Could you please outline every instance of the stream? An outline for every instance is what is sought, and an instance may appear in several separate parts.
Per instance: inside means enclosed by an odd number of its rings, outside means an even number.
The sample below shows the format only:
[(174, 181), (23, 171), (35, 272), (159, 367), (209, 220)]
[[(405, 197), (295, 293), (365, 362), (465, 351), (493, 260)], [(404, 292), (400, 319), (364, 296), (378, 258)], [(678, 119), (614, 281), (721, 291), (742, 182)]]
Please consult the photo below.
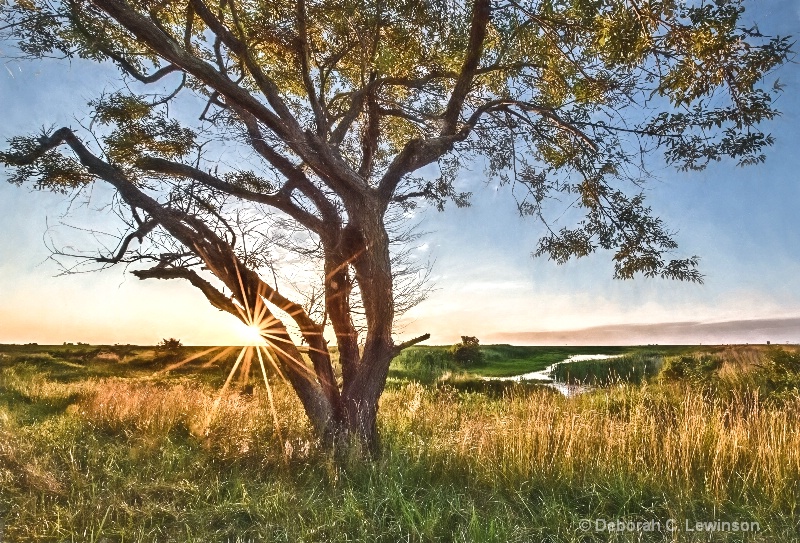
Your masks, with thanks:
[(573, 355), (562, 361), (553, 364), (542, 370), (530, 372), (518, 375), (505, 377), (485, 377), (482, 379), (489, 380), (514, 381), (514, 382), (527, 381), (539, 381), (542, 385), (548, 386), (557, 390), (566, 396), (572, 396), (589, 390), (593, 387), (586, 385), (572, 384), (556, 381), (551, 377), (551, 373), (556, 365), (564, 363), (568, 363), (580, 361), (609, 359), (617, 357), (621, 355), (610, 355), (596, 354), (594, 355)]

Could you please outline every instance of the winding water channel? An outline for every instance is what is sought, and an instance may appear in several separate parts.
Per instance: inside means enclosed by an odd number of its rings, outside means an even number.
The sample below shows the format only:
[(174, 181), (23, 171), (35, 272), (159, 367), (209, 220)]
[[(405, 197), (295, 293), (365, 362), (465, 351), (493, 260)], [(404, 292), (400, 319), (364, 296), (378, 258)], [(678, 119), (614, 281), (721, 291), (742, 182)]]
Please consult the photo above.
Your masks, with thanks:
[(606, 355), (602, 354), (586, 355), (581, 354), (571, 356), (562, 361), (553, 364), (542, 370), (530, 372), (518, 375), (505, 377), (484, 377), (485, 380), (491, 380), (512, 381), (516, 382), (525, 381), (537, 381), (546, 386), (552, 387), (566, 396), (571, 396), (591, 389), (592, 387), (587, 385), (571, 384), (554, 380), (551, 376), (554, 367), (559, 364), (590, 360), (598, 360), (615, 358), (621, 355)]

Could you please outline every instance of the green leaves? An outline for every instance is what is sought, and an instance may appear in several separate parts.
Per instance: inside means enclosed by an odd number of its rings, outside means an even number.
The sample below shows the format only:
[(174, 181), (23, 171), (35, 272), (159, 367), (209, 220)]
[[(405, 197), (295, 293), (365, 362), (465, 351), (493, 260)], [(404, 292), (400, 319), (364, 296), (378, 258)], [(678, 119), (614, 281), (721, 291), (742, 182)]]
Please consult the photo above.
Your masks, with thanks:
[(29, 182), (33, 183), (33, 187), (38, 190), (46, 190), (66, 194), (75, 189), (80, 188), (92, 182), (94, 178), (81, 163), (73, 158), (64, 156), (56, 150), (52, 150), (42, 153), (40, 149), (40, 138), (32, 137), (14, 137), (8, 141), (10, 147), (8, 151), (0, 152), (0, 160), (5, 166), (15, 168), (8, 180), (11, 184), (20, 185)]
[(702, 283), (702, 276), (696, 268), (700, 258), (695, 256), (684, 259), (669, 259), (665, 256), (678, 248), (670, 232), (666, 230), (661, 220), (652, 216), (652, 209), (644, 205), (644, 197), (640, 194), (630, 198), (618, 191), (611, 191), (606, 187), (592, 183), (583, 183), (577, 190), (581, 195), (587, 218), (580, 222), (577, 228), (564, 228), (541, 239), (534, 256), (546, 255), (557, 263), (562, 264), (574, 257), (584, 257), (601, 249), (614, 251), (614, 277), (618, 279), (632, 279), (638, 272), (647, 277), (656, 277)]
[(89, 104), (95, 109), (95, 121), (102, 125), (111, 125), (114, 129), (102, 139), (106, 147), (106, 153), (114, 163), (135, 165), (136, 160), (146, 153), (168, 159), (174, 159), (186, 156), (195, 146), (196, 132), (190, 129), (182, 127), (178, 121), (170, 118), (162, 108), (151, 104), (140, 97), (121, 93), (113, 93)]
[(275, 190), (274, 185), (251, 171), (237, 171), (225, 174), (223, 178), (226, 182), (234, 186), (243, 188), (255, 192), (264, 194), (269, 193)]
[(122, 93), (114, 93), (95, 101), (90, 102), (89, 105), (94, 108), (96, 121), (104, 125), (115, 124), (129, 124), (141, 121), (151, 114), (153, 106), (141, 97)]
[[(576, 228), (566, 228), (544, 240), (538, 251), (560, 262), (604, 248), (615, 251), (615, 276), (627, 278), (637, 273), (698, 281), (693, 259), (672, 260), (664, 256), (675, 248), (672, 237), (637, 193), (656, 157), (681, 170), (700, 170), (726, 158), (742, 166), (762, 163), (773, 138), (758, 126), (778, 115), (774, 102), (782, 85), (767, 85), (764, 78), (790, 58), (792, 43), (788, 37), (763, 35), (757, 27), (744, 28), (744, 1), (515, 0), (492, 3), (488, 15), (472, 20), (473, 1), (419, 0), (319, 0), (299, 4), (293, 0), (230, 2), (222, 0), (187, 1), (24, 0), (2, 9), (3, 37), (14, 40), (28, 57), (78, 56), (100, 62), (113, 61), (126, 76), (148, 85), (174, 71), (184, 71), (183, 86), (208, 100), (199, 127), (182, 126), (167, 110), (178, 91), (154, 104), (137, 83), (127, 93), (115, 92), (92, 103), (95, 134), (107, 157), (116, 166), (133, 169), (143, 155), (181, 161), (202, 148), (198, 133), (225, 142), (244, 134), (281, 155), (278, 159), (262, 147), (269, 169), (286, 174), (288, 163), (307, 173), (318, 186), (336, 193), (340, 184), (327, 178), (333, 165), (339, 179), (356, 179), (371, 187), (390, 186), (386, 199), (408, 208), (425, 199), (441, 210), (447, 201), (468, 206), (470, 193), (456, 190), (463, 162), (477, 158), (485, 161), (487, 176), (525, 189), (515, 196), (520, 214), (545, 219), (547, 202), (575, 202), (586, 215)], [(12, 179), (35, 177), (50, 185), (67, 186), (83, 183), (79, 164), (47, 154)], [(257, 170), (228, 174), (227, 183), (261, 193), (274, 192), (280, 183), (265, 180)], [(484, 39), (469, 82), (462, 75), (474, 21)], [(422, 177), (414, 171), (438, 161), (440, 172)], [(196, 166), (208, 172), (220, 164), (206, 163)], [(244, 127), (242, 112), (253, 119)]]

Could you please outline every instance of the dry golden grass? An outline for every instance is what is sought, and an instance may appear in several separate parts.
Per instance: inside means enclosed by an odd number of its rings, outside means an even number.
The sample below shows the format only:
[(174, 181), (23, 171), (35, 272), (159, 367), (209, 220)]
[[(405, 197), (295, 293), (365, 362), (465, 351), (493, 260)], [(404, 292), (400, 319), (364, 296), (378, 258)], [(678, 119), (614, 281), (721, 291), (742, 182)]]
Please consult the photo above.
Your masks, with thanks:
[(409, 435), (408, 443), (417, 454), (471, 467), (470, 472), (489, 481), (501, 478), (518, 481), (527, 479), (587, 481), (612, 475), (689, 490), (699, 487), (720, 500), (738, 498), (738, 494), (756, 489), (775, 502), (795, 496), (800, 478), (800, 397), (780, 407), (763, 407), (756, 394), (735, 397), (727, 402), (710, 399), (688, 387), (641, 389), (622, 387), (567, 400), (546, 390), (494, 402), (457, 402), (447, 394), (437, 394), (413, 384), (400, 391), (386, 396), (383, 408), (384, 420), (390, 432)]
[[(272, 420), (266, 391), (258, 388), (248, 392), (233, 390), (220, 397), (217, 391), (199, 385), (188, 380), (168, 385), (145, 381), (130, 381), (116, 378), (99, 381), (68, 410), (99, 430), (114, 433), (157, 436), (173, 433), (184, 435), (189, 434), (224, 459), (257, 459), (269, 462), (281, 459), (283, 455), (307, 455), (309, 448), (309, 432), (301, 404), (286, 387), (276, 387), (282, 392), (275, 397), (280, 427), (291, 431), (291, 439), (281, 443)], [(214, 410), (214, 404), (217, 397), (220, 401)]]
[[(733, 499), (755, 489), (775, 502), (794, 494), (800, 475), (800, 397), (780, 406), (763, 406), (755, 392), (723, 400), (711, 398), (690, 386), (617, 387), (573, 398), (564, 398), (546, 389), (494, 400), (477, 395), (460, 395), (452, 389), (434, 389), (413, 383), (385, 394), (381, 406), (383, 434), (401, 443), (412, 456), (447, 465), (467, 466), (471, 474), (488, 482), (501, 478), (518, 482), (529, 479), (587, 481), (602, 474), (684, 489), (701, 488), (719, 500)], [(162, 435), (176, 432), (194, 435), (223, 458), (277, 461), (283, 453), (296, 457), (308, 456), (311, 440), (300, 405), (285, 386), (275, 386), (275, 398), (285, 441), (280, 444), (270, 417), (266, 395), (258, 388), (250, 395), (233, 391), (222, 399), (210, 425), (206, 427), (215, 392), (186, 381), (169, 385), (111, 379), (96, 382), (71, 411), (97, 429), (115, 433)]]
[[(119, 377), (60, 382), (28, 370), (6, 368), (0, 371), (0, 388), (8, 399), (0, 407), (0, 488), (7, 489), (14, 534), (32, 542), (47, 534), (63, 538), (78, 529), (126, 534), (124, 540), (153, 540), (168, 534), (159, 526), (191, 526), (196, 541), (219, 540), (241, 532), (294, 534), (295, 538), (317, 541), (316, 534), (362, 533), (356, 540), (382, 540), (449, 541), (454, 529), (463, 541), (541, 540), (545, 535), (559, 533), (558, 542), (602, 541), (605, 536), (574, 531), (579, 518), (706, 519), (760, 520), (768, 532), (751, 541), (793, 540), (800, 493), (800, 396), (796, 389), (781, 390), (778, 397), (762, 398), (751, 375), (765, 360), (759, 349), (731, 349), (720, 352), (725, 362), (712, 381), (661, 381), (641, 386), (619, 385), (568, 398), (548, 389), (512, 389), (503, 397), (461, 392), (443, 383), (393, 385), (381, 398), (380, 423), (384, 454), (375, 464), (362, 463), (343, 470), (316, 446), (299, 402), (285, 383), (272, 385), (281, 433), (274, 427), (264, 383), (230, 388), (213, 409), (220, 389), (191, 377)], [(641, 541), (699, 541), (663, 536)], [(54, 503), (59, 512), (54, 520), (49, 508)], [(734, 534), (718, 541), (739, 541)]]

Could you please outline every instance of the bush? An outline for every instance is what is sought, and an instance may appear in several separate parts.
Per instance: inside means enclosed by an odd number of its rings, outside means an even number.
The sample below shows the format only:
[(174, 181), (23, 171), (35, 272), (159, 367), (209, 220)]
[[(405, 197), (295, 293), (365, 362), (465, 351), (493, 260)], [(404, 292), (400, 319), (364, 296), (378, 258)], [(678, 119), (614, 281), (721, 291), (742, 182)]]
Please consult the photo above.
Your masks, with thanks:
[(800, 374), (800, 352), (792, 352), (779, 348), (771, 348), (767, 356), (767, 362), (766, 369), (778, 374), (789, 375)]
[(462, 340), (461, 343), (455, 344), (451, 349), (454, 361), (461, 366), (470, 366), (480, 364), (484, 359), (483, 353), (480, 349), (478, 338), (470, 336), (461, 336)]
[(722, 366), (723, 360), (717, 356), (706, 354), (701, 355), (669, 357), (665, 359), (661, 374), (664, 377), (671, 380), (686, 380), (696, 382), (707, 382), (713, 377), (718, 369)]
[(179, 352), (183, 347), (182, 343), (179, 339), (173, 338), (163, 339), (157, 345), (157, 349), (163, 353), (167, 353), (174, 354)]
[(800, 353), (792, 352), (778, 348), (771, 348), (765, 356), (765, 363), (759, 366), (756, 375), (763, 396), (780, 401), (793, 398), (800, 390)]

